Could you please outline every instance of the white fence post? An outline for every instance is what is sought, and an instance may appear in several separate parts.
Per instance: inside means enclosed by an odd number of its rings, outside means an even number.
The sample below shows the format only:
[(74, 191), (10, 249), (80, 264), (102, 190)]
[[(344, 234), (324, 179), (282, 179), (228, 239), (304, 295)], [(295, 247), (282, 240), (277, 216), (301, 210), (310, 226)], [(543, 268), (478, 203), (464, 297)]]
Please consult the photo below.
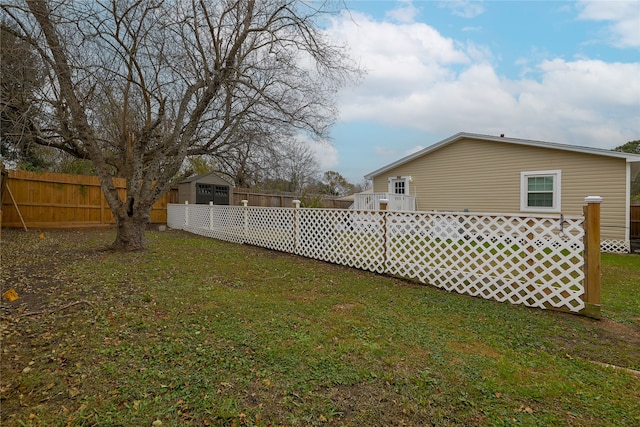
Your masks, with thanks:
[(241, 200), (242, 205), (244, 209), (243, 210), (243, 225), (242, 238), (242, 242), (245, 243), (247, 238), (248, 230), (248, 214), (247, 210), (248, 204), (248, 200), (244, 199), (246, 200)]
[(300, 206), (301, 202), (297, 199), (292, 201), (294, 208), (293, 221), (294, 243), (294, 253), (298, 254), (298, 242), (299, 238), (298, 231), (299, 227), (298, 214), (298, 210)]
[(209, 229), (210, 231), (213, 230), (214, 215), (213, 214), (213, 201), (210, 201), (209, 204)]
[(389, 245), (387, 239), (387, 219), (388, 215), (387, 208), (388, 210), (389, 199), (384, 198), (379, 200), (379, 210), (384, 211), (382, 214), (382, 229), (383, 251), (383, 260), (384, 272), (386, 273), (388, 272), (387, 267), (388, 253), (390, 250)]
[(184, 201), (185, 207), (184, 206), (185, 211), (184, 216), (185, 222), (184, 226), (187, 227), (189, 226), (189, 205), (188, 201)]

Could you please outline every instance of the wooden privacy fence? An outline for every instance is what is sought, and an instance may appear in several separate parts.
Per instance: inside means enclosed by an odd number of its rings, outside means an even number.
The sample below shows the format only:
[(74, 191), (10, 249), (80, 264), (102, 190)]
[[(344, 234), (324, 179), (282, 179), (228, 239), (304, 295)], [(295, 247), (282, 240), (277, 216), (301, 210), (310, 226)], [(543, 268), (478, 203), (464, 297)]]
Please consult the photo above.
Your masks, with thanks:
[(640, 202), (636, 201), (631, 203), (630, 210), (630, 239), (640, 239)]
[[(273, 207), (288, 207), (292, 206), (293, 201), (301, 199), (301, 195), (294, 193), (276, 193), (262, 192), (251, 189), (235, 188), (234, 191), (232, 205), (241, 206), (243, 200), (247, 200), (250, 206)], [(311, 195), (307, 198), (309, 203), (313, 202), (319, 205), (318, 207), (328, 208), (347, 209), (353, 204), (353, 201), (343, 200), (337, 197), (332, 197), (324, 195)], [(302, 197), (303, 201), (306, 198)]]
[[(599, 239), (599, 202), (589, 203), (590, 210), (585, 212), (590, 221), (585, 222), (585, 217), (570, 217), (428, 212), (366, 211), (351, 210), (169, 204), (167, 222), (169, 227), (236, 243), (245, 243), (357, 268), (414, 280), (450, 291), (494, 300), (584, 314), (599, 318), (600, 310), (599, 275), (600, 261)], [(591, 230), (591, 244), (586, 247), (585, 228)]]
[[(7, 184), (15, 200), (19, 213), (10, 197), (5, 194), (2, 198), (2, 227), (21, 227), (20, 213), (28, 227), (39, 228), (61, 228), (102, 227), (116, 223), (102, 191), (98, 177), (90, 176), (49, 173), (40, 173), (10, 170), (8, 174)], [(166, 223), (166, 208), (168, 204), (178, 202), (176, 189), (162, 196), (154, 205), (151, 214), (151, 223)], [(126, 179), (115, 178), (114, 182), (121, 197), (124, 197), (126, 190)]]

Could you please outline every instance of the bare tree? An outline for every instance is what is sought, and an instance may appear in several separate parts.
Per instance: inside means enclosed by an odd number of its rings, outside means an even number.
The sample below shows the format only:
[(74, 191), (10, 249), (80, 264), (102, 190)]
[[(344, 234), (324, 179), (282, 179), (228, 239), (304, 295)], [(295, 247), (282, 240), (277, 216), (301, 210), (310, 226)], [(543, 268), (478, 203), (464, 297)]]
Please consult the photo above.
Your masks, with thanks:
[[(1, 4), (3, 13), (12, 23), (13, 35), (30, 44), (45, 66), (44, 114), (29, 118), (33, 141), (91, 161), (117, 223), (117, 234), (114, 249), (136, 250), (145, 248), (144, 232), (153, 203), (165, 192), (187, 156), (198, 155), (224, 156), (235, 151), (249, 135), (273, 136), (304, 132), (316, 137), (324, 137), (336, 116), (334, 100), (336, 91), (360, 72), (349, 60), (344, 47), (331, 44), (319, 26), (327, 4), (289, 0), (223, 0), (212, 2), (201, 0), (80, 0), (74, 1), (17, 0)], [(125, 177), (127, 182), (126, 195), (121, 198), (113, 182), (113, 177)]]
[(306, 187), (319, 173), (319, 164), (312, 149), (310, 148), (309, 144), (296, 139), (292, 139), (283, 142), (278, 148), (276, 155), (272, 160), (271, 165), (271, 171), (272, 179), (278, 180), (286, 184), (284, 191), (297, 193), (301, 193)]
[(42, 67), (37, 54), (29, 44), (14, 35), (18, 28), (2, 20), (0, 26), (0, 153), (4, 159), (15, 163), (28, 170), (38, 170), (48, 167), (50, 162), (47, 156), (47, 150), (34, 144), (31, 138), (32, 131), (28, 128), (31, 124), (30, 117), (40, 115), (36, 92), (42, 87), (43, 80), (41, 75)]
[(259, 187), (269, 178), (274, 159), (278, 157), (278, 148), (281, 144), (278, 133), (270, 135), (247, 129), (238, 132), (233, 144), (229, 144), (224, 150), (217, 153), (218, 167), (218, 172), (228, 177), (237, 187), (244, 188)]

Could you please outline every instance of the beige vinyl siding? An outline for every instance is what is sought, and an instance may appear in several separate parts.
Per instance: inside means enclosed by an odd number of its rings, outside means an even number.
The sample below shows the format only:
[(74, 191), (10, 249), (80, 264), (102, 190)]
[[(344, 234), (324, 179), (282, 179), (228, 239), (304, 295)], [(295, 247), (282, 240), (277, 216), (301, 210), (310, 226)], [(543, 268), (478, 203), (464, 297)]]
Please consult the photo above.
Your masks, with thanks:
[(388, 178), (395, 176), (411, 176), (413, 181), (410, 185), (410, 194), (417, 196), (419, 210), (446, 210), (478, 212), (520, 213), (520, 173), (528, 171), (561, 170), (561, 212), (566, 215), (581, 215), (585, 196), (595, 195), (603, 197), (602, 212), (602, 238), (624, 239), (627, 226), (625, 183), (627, 179), (625, 159), (616, 158), (523, 145), (471, 139), (461, 139), (382, 174), (374, 178), (374, 192), (388, 192)]

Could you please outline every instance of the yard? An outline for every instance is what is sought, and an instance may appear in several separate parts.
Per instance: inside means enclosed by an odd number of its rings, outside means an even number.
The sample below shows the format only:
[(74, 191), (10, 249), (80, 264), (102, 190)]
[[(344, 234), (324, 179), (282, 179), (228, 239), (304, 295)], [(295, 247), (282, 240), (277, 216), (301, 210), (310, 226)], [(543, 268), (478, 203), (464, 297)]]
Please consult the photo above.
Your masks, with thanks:
[(21, 298), (13, 302), (2, 299), (0, 328), (1, 344), (1, 425), (241, 426), (488, 425), (640, 425), (640, 273), (640, 258), (636, 255), (603, 255), (603, 317), (600, 321), (562, 313), (509, 305), (453, 294), (401, 280), (254, 247), (223, 242), (176, 231), (147, 233), (150, 249), (144, 253), (119, 254), (103, 250), (114, 238), (113, 231), (61, 231), (29, 232), (2, 230), (1, 291), (14, 287)]

